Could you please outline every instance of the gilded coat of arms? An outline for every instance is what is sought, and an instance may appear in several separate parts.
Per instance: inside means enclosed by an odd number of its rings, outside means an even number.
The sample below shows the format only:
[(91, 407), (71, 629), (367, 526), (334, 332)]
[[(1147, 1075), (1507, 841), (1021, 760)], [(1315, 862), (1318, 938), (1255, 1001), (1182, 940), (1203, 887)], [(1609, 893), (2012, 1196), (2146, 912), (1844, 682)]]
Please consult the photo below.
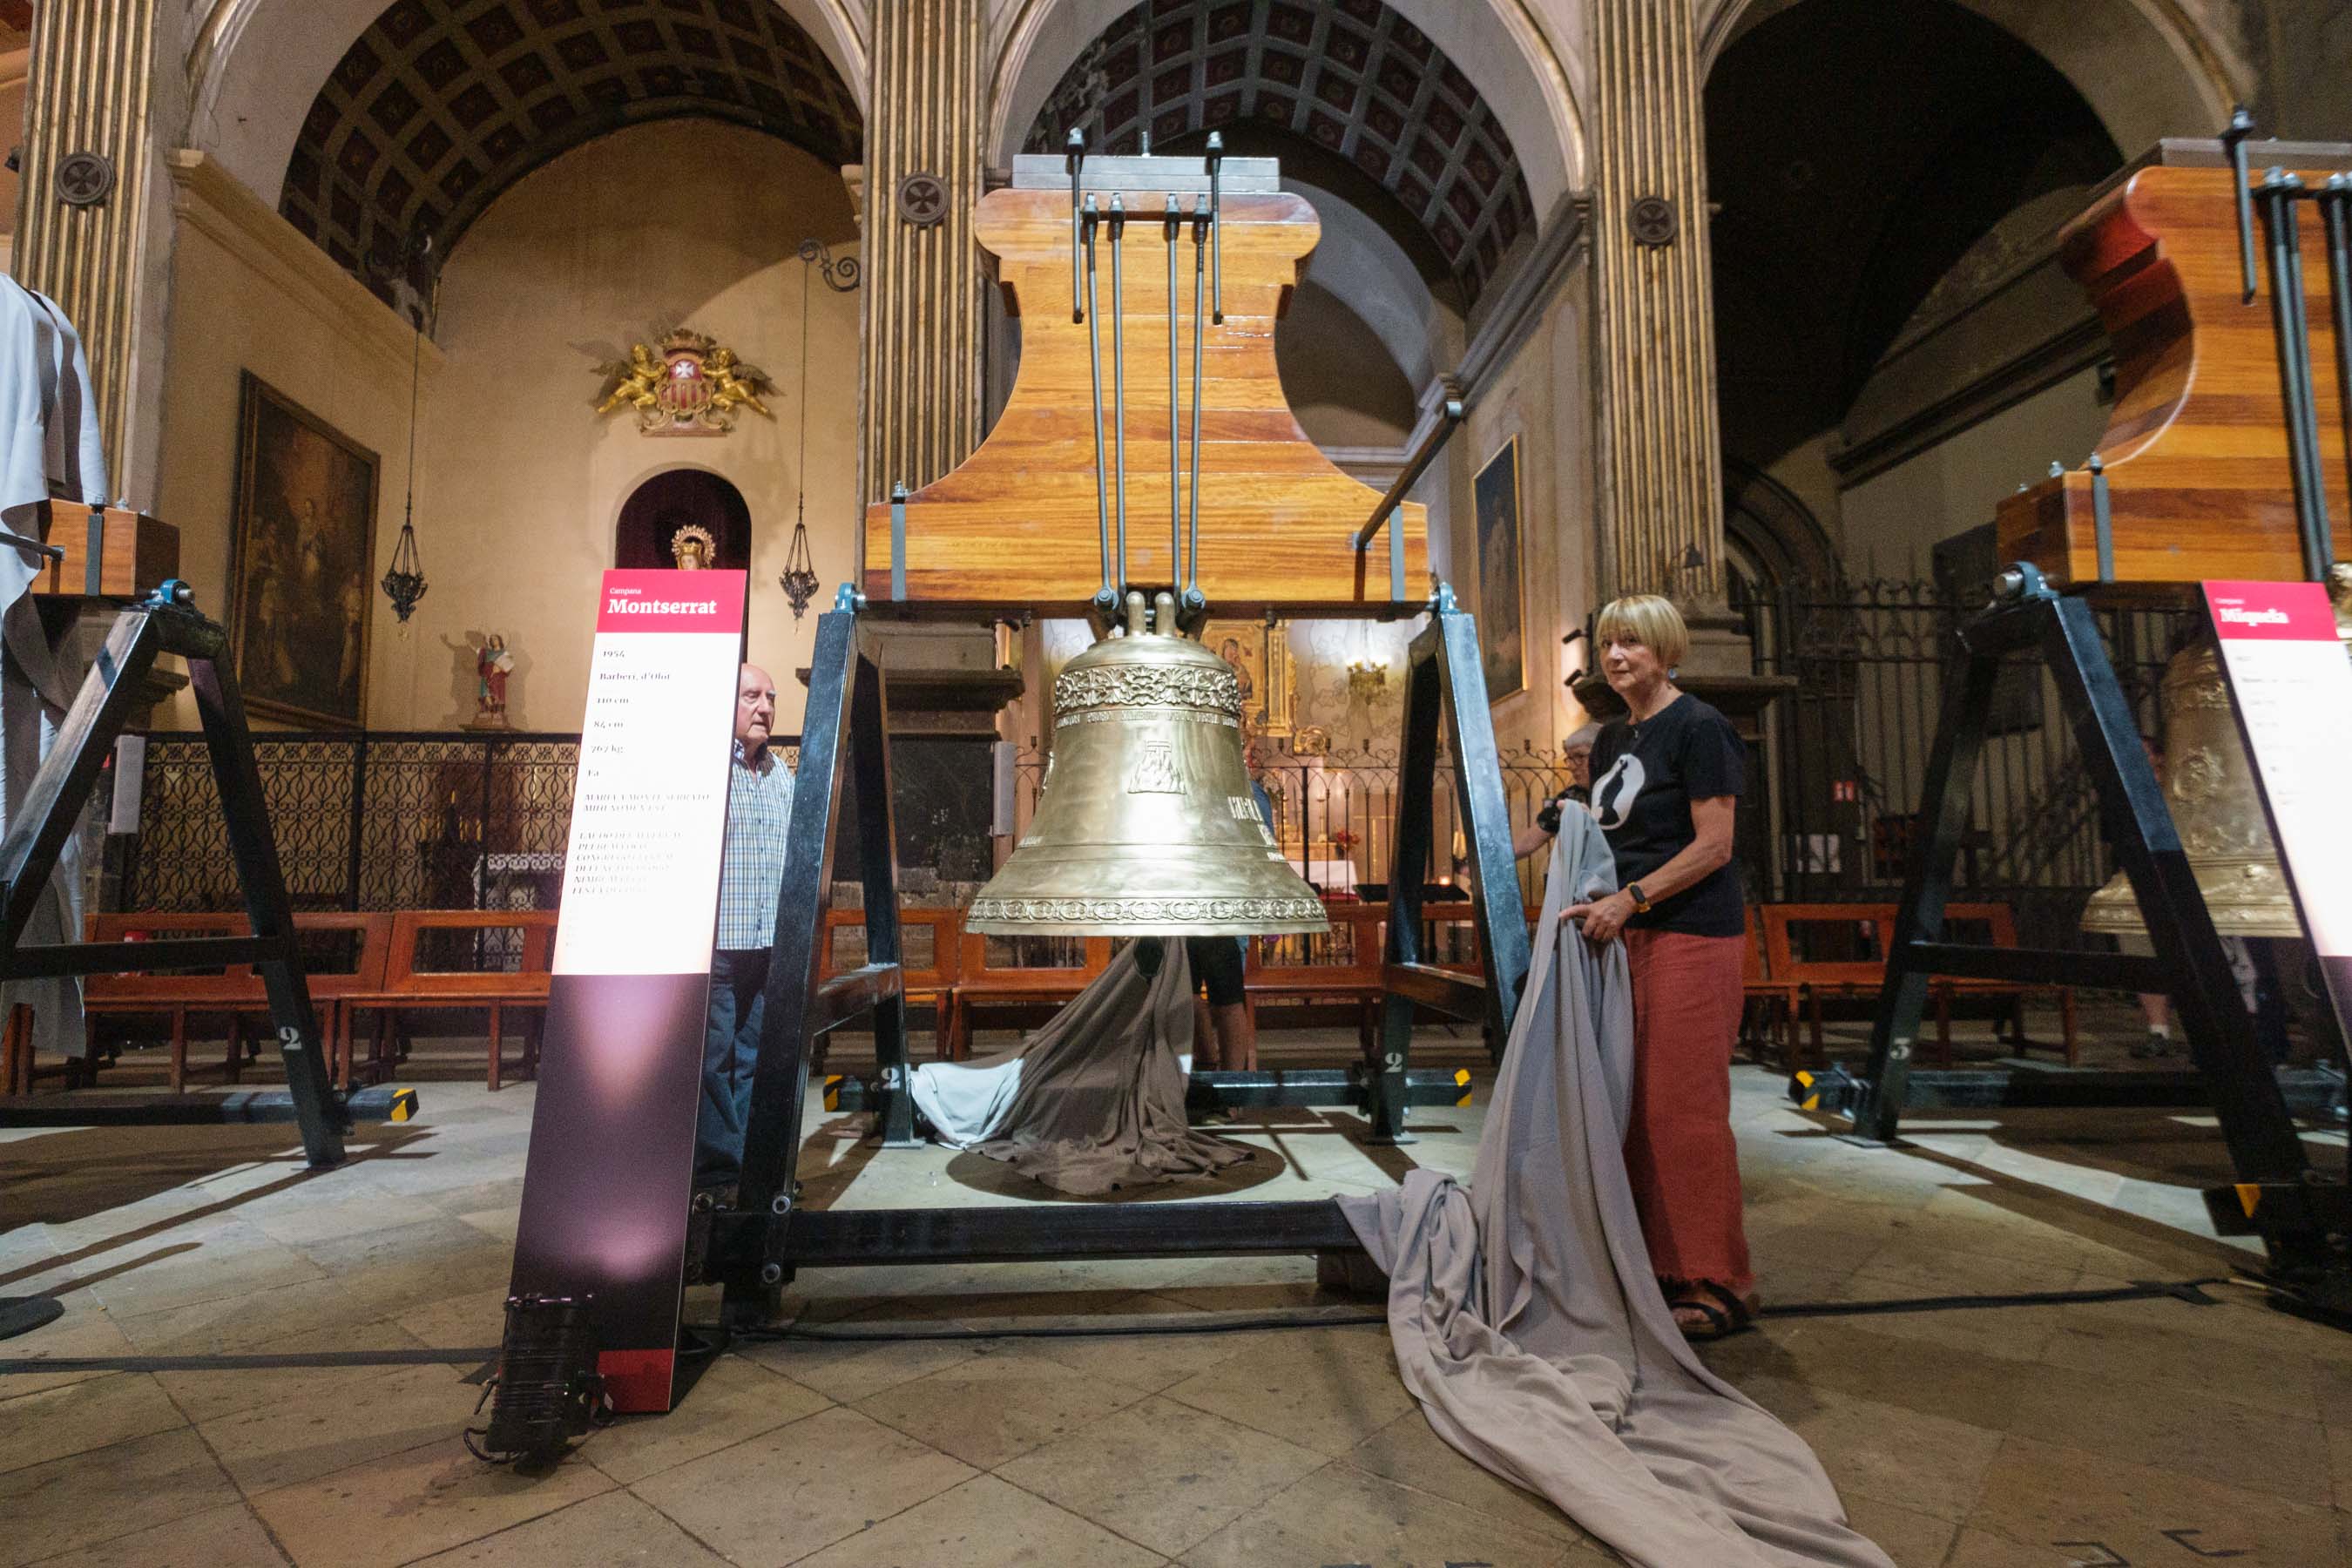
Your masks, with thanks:
[(760, 395), (773, 386), (764, 372), (740, 360), (734, 352), (706, 334), (681, 329), (660, 334), (656, 344), (632, 343), (627, 360), (602, 363), (595, 368), (604, 384), (595, 410), (600, 416), (633, 408), (641, 431), (654, 435), (723, 435), (732, 426), (738, 409), (748, 408), (768, 418), (773, 416)]

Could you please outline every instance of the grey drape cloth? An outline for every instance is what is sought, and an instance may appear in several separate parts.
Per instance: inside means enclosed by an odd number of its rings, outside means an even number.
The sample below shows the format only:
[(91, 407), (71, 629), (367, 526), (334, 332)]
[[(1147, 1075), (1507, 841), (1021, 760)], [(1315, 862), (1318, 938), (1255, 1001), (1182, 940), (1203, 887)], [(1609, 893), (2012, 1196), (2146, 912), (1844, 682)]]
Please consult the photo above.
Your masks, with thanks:
[(1658, 1568), (1782, 1568), (1798, 1563), (1892, 1568), (1885, 1554), (1847, 1526), (1835, 1491), (1803, 1440), (1703, 1366), (1680, 1334), (1650, 1269), (1622, 1156), (1633, 1067), (1628, 978), (1621, 942), (1596, 949), (1557, 920), (1571, 895), (1614, 889), (1614, 869), (1598, 829), (1583, 813), (1563, 814), (1531, 967), (1488, 1111), (1469, 1190), (1430, 1171), (1412, 1171), (1398, 1191), (1338, 1200), (1376, 1264), (1390, 1277), (1389, 1320), (1402, 1376), (1440, 1436), (1489, 1470), (1547, 1499), (1633, 1563)]
[[(23, 537), (46, 537), (45, 501), (53, 497), (101, 505), (109, 491), (97, 410), (81, 340), (61, 310), (44, 297), (0, 276), (0, 525)], [(14, 821), (74, 693), (56, 667), (47, 635), (27, 589), (40, 563), (22, 550), (0, 544), (0, 822)], [(13, 982), (0, 988), (0, 1016), (15, 1003), (33, 1007), (37, 1049), (78, 1057), (86, 1049), (79, 980), (69, 978)], [(23, 936), (25, 943), (44, 945), (79, 940), (80, 857), (78, 837), (69, 837)]]
[(1118, 955), (1097, 980), (1014, 1052), (964, 1064), (928, 1063), (912, 1074), (916, 1102), (942, 1140), (1004, 1162), (1052, 1188), (1080, 1195), (1211, 1173), (1253, 1156), (1248, 1147), (1192, 1131), (1186, 1122), (1185, 1092), (1193, 1034), (1192, 991), (1182, 942), (1168, 942), (1158, 974), (1145, 976), (1133, 946)]

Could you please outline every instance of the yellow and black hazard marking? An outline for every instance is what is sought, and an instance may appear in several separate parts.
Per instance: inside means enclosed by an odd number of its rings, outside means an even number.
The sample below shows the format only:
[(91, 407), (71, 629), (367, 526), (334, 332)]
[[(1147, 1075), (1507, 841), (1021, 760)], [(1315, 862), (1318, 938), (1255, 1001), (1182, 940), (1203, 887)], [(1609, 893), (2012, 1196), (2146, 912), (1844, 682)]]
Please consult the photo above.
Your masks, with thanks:
[(1815, 1077), (1811, 1072), (1801, 1069), (1794, 1074), (1794, 1079), (1801, 1090), (1806, 1091), (1798, 1100), (1799, 1108), (1805, 1110), (1819, 1110), (1820, 1095), (1815, 1087)]
[(1471, 1073), (1465, 1068), (1457, 1068), (1454, 1074), (1454, 1084), (1462, 1091), (1454, 1102), (1457, 1106), (1465, 1107), (1472, 1103)]
[(419, 1104), (415, 1089), (404, 1088), (394, 1091), (391, 1097), (386, 1120), (396, 1123), (408, 1121), (415, 1116)]
[(844, 1081), (844, 1075), (828, 1075), (824, 1081), (823, 1100), (824, 1109), (830, 1113), (839, 1110), (840, 1087)]

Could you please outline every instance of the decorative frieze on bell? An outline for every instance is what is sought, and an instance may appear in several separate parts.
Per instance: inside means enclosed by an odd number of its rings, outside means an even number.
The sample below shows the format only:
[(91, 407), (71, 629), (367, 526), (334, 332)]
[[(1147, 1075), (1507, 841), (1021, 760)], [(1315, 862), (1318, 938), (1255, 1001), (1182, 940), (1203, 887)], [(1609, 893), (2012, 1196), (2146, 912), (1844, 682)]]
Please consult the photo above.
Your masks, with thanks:
[(1055, 682), (1055, 740), (1045, 789), (1028, 835), (967, 911), (966, 929), (990, 934), (1249, 935), (1324, 931), (1328, 924), (1320, 900), (1291, 865), (1256, 803), (1244, 761), (1238, 683), (1231, 665), (1175, 629), (1173, 595), (1159, 595), (1155, 629), (1148, 629), (1142, 595), (1129, 594), (1127, 626), (1073, 659)]

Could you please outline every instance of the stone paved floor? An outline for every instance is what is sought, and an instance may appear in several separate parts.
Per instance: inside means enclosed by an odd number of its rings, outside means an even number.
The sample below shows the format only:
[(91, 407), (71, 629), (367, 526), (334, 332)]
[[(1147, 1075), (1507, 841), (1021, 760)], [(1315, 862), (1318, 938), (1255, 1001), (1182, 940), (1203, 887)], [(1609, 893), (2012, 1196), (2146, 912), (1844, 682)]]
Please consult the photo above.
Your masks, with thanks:
[[(1174, 1337), (746, 1345), (714, 1361), (677, 1413), (617, 1423), (538, 1479), (478, 1465), (459, 1443), (478, 1391), (447, 1367), (0, 1373), (0, 1562), (110, 1564), (717, 1563), (824, 1567), (1183, 1563), (1197, 1568), (1318, 1568), (1329, 1564), (1588, 1564), (1613, 1560), (1549, 1507), (1490, 1478), (1438, 1442), (1401, 1388), (1381, 1329), (1328, 1328)], [(1709, 1362), (1812, 1442), (1860, 1525), (1907, 1568), (2063, 1568), (2065, 1563), (2300, 1568), (2352, 1561), (2352, 1336), (2268, 1311), (2247, 1289), (2221, 1285), (2210, 1308), (2173, 1300), (1783, 1320), (1708, 1352)], [(368, 1133), (345, 1168), (311, 1176), (272, 1128), (40, 1132), (0, 1142), (0, 1294), (60, 1293), (68, 1314), (0, 1356), (118, 1356), (493, 1345), (498, 1336), (533, 1090), (434, 1082), (418, 1125)], [(1777, 1076), (1741, 1067), (1736, 1094), (1752, 1239), (1769, 1297), (1783, 1302), (2042, 1290), (2223, 1276), (2248, 1256), (2209, 1236), (2195, 1189), (2228, 1174), (2209, 1121), (2161, 1113), (2029, 1113), (1916, 1121), (1906, 1151), (1853, 1149), (1785, 1106)], [(816, 1273), (791, 1299), (808, 1320), (1001, 1324), (1003, 1318), (1295, 1309), (1321, 1302), (1306, 1259)], [(1419, 1112), (1423, 1141), (1404, 1151), (1366, 1151), (1349, 1116), (1293, 1112), (1241, 1134), (1266, 1152), (1218, 1194), (1256, 1199), (1379, 1186), (1412, 1163), (1464, 1172), (1480, 1124), (1477, 1109)], [(853, 1123), (815, 1113), (804, 1168), (812, 1195), (840, 1204), (1033, 1202), (987, 1162), (938, 1152), (879, 1154), (855, 1142)]]

